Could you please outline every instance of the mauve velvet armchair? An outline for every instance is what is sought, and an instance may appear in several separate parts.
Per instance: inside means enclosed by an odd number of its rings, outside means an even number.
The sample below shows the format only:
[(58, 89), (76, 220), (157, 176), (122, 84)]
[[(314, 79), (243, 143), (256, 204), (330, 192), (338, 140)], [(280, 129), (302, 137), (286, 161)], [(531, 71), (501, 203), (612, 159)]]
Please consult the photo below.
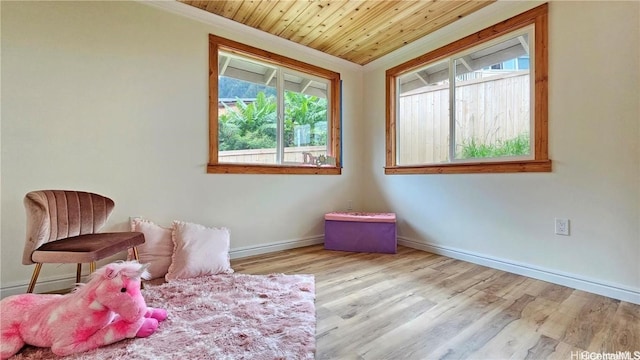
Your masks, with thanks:
[(36, 283), (43, 263), (77, 263), (76, 282), (80, 282), (83, 263), (90, 263), (90, 273), (94, 272), (97, 261), (133, 247), (134, 258), (138, 260), (136, 246), (145, 243), (144, 235), (139, 232), (121, 232), (101, 233), (97, 232), (104, 226), (114, 207), (114, 201), (101, 195), (87, 192), (63, 190), (43, 190), (30, 192), (24, 197), (27, 219), (26, 239), (22, 261), (24, 265), (36, 264), (27, 292), (32, 293)]

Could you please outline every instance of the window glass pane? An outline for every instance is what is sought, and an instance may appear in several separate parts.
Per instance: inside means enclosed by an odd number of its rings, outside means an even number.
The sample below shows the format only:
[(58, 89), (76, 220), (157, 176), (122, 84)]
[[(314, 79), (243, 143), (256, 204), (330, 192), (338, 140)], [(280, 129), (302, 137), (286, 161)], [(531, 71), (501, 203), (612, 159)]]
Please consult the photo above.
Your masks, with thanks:
[(328, 112), (327, 92), (328, 84), (316, 81), (303, 76), (295, 76), (286, 74), (285, 79), (285, 90), (284, 133), (284, 162), (302, 164), (316, 164), (328, 155)]
[[(218, 119), (219, 131), (218, 135), (219, 149), (218, 155), (220, 163), (276, 164), (281, 163), (318, 165), (318, 161), (326, 165), (325, 158), (331, 154), (328, 150), (329, 107), (327, 102), (329, 85), (328, 81), (274, 66), (230, 53), (220, 52), (219, 61), (218, 97), (219, 101)], [(282, 161), (278, 162), (279, 132), (282, 132), (283, 150)], [(283, 82), (280, 86), (284, 90), (278, 91), (278, 71), (283, 71)], [(282, 113), (278, 109), (278, 95), (284, 96)], [(278, 124), (278, 113), (284, 114), (284, 123)]]
[(397, 142), (397, 165), (403, 165), (439, 163), (448, 162), (449, 144), (449, 67), (447, 61), (429, 65), (398, 77), (397, 122), (396, 126)]
[(528, 60), (525, 67), (518, 70), (519, 59), (527, 56), (529, 37), (524, 34), (475, 51), (465, 56), (454, 59), (455, 70), (455, 159), (494, 158), (509, 156), (527, 157), (531, 156), (530, 131), (530, 75)]
[(219, 56), (220, 61), (218, 83), (218, 160), (222, 163), (238, 163), (271, 164), (276, 163), (277, 136), (277, 112), (276, 89), (277, 69), (263, 64), (233, 55), (221, 52)]

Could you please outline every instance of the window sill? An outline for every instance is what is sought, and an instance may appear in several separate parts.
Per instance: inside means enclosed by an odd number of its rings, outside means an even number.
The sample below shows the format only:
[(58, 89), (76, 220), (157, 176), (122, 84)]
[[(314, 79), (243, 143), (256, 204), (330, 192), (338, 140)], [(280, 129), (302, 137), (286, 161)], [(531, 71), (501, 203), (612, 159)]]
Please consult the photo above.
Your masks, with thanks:
[(341, 168), (332, 166), (321, 166), (323, 167), (311, 166), (261, 165), (231, 164), (207, 164), (207, 173), (224, 174), (281, 174), (320, 175), (341, 175)]
[(417, 174), (454, 174), (477, 173), (510, 173), (533, 172), (552, 172), (552, 160), (528, 160), (526, 161), (495, 162), (464, 163), (429, 165), (403, 166), (389, 166), (385, 167), (385, 174), (390, 175)]

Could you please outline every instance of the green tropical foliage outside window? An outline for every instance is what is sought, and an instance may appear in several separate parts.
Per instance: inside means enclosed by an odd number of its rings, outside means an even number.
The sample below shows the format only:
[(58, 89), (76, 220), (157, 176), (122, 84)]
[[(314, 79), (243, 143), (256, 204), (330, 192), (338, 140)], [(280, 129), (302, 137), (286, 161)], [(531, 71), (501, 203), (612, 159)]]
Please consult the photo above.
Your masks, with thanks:
[[(253, 102), (246, 102), (237, 98), (234, 107), (223, 103), (226, 112), (219, 115), (218, 123), (219, 139), (219, 151), (270, 148), (275, 148), (277, 141), (277, 102), (275, 96), (259, 92)], [(327, 100), (325, 99), (293, 92), (285, 92), (284, 147), (290, 147), (302, 145), (308, 146), (327, 145)], [(309, 143), (296, 143), (295, 130), (297, 126), (308, 126), (309, 132)]]
[(509, 156), (522, 156), (529, 155), (530, 151), (530, 137), (529, 133), (524, 133), (514, 138), (508, 139), (503, 141), (499, 140), (494, 143), (489, 143), (489, 144), (477, 141), (473, 138), (468, 142), (462, 143), (462, 148), (457, 157), (462, 159), (481, 158), (495, 158)]

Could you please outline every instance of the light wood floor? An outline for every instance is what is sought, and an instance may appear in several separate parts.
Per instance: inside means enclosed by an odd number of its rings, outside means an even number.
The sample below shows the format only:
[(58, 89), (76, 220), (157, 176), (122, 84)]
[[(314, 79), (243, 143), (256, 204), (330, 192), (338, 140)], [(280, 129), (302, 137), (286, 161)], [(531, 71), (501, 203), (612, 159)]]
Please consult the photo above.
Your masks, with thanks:
[(255, 274), (281, 273), (294, 274), (314, 274), (316, 279), (317, 359), (554, 359), (581, 360), (579, 352), (613, 353), (627, 350), (632, 360), (636, 354), (640, 360), (640, 306), (625, 302), (405, 247), (399, 247), (397, 255), (327, 251), (318, 245), (241, 259), (232, 260), (232, 265), (236, 272)]

